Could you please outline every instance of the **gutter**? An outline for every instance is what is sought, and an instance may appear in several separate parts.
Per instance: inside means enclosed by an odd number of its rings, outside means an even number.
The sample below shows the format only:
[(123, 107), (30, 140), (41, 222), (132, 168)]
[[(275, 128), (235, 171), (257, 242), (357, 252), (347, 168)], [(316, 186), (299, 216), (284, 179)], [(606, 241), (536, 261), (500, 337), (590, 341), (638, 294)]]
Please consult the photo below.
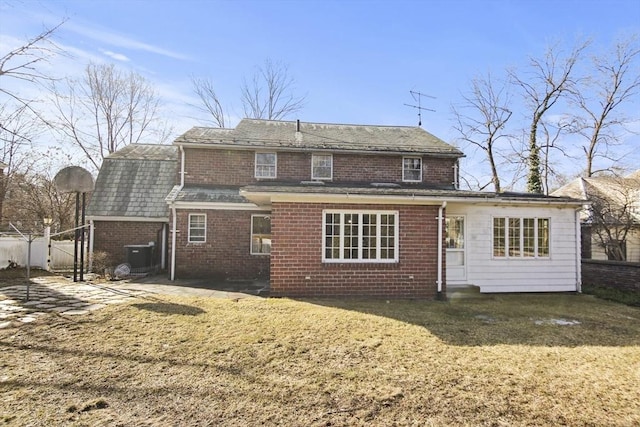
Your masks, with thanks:
[(439, 207), (437, 221), (438, 219), (438, 252), (437, 257), (438, 261), (437, 272), (437, 293), (438, 299), (442, 299), (443, 277), (443, 254), (442, 256), (443, 248), (443, 223), (444, 221), (443, 212), (447, 205), (447, 201), (443, 201), (441, 206)]
[(302, 147), (296, 143), (290, 142), (286, 145), (282, 146), (278, 145), (248, 145), (222, 144), (202, 142), (193, 142), (182, 141), (173, 143), (181, 147), (186, 146), (194, 148), (227, 149), (250, 151), (262, 150), (308, 152), (327, 152), (343, 154), (385, 155), (391, 155), (395, 156), (399, 155), (414, 156), (457, 158), (467, 157), (462, 153), (448, 152), (439, 152), (435, 151), (431, 152), (419, 151), (397, 151), (378, 149), (351, 149), (317, 146)]
[[(170, 205), (172, 221), (172, 226), (171, 257), (170, 278), (171, 282), (175, 280), (176, 252), (177, 229), (176, 206), (174, 200)], [(184, 187), (185, 165), (185, 153), (182, 145), (179, 145), (179, 149), (181, 154), (180, 175), (180, 184), (178, 192)]]

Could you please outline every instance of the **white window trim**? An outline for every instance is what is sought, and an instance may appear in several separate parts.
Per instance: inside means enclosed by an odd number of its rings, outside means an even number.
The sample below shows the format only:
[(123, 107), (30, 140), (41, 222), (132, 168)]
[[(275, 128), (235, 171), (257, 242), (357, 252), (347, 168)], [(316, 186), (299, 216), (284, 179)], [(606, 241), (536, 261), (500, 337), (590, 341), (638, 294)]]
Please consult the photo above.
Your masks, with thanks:
[[(510, 259), (517, 260), (550, 260), (552, 255), (552, 246), (551, 217), (531, 217), (527, 216), (523, 217), (515, 216), (493, 216), (491, 219), (491, 254), (493, 259), (500, 260)], [(494, 220), (497, 219), (505, 219), (505, 256), (498, 256), (494, 254), (495, 243)], [(524, 233), (523, 220), (526, 219), (534, 219), (534, 248), (535, 256), (524, 256)], [(509, 255), (509, 219), (518, 219), (520, 223), (519, 226), (519, 255)], [(545, 255), (539, 255), (539, 243), (538, 235), (539, 225), (538, 221), (545, 218), (548, 222), (549, 232), (549, 242), (548, 253)]]
[[(423, 180), (423, 160), (421, 156), (403, 156), (402, 161), (402, 181), (405, 182), (422, 182)], [(420, 161), (420, 177), (418, 180), (408, 179), (405, 178), (405, 159), (419, 159)]]
[[(322, 211), (322, 263), (338, 263), (343, 264), (347, 263), (358, 264), (370, 264), (374, 263), (379, 264), (390, 264), (399, 262), (399, 230), (400, 226), (399, 211), (393, 210), (352, 210), (328, 209)], [(358, 247), (358, 259), (348, 258), (343, 258), (344, 254), (344, 231), (345, 225), (344, 220), (340, 221), (340, 244), (339, 248), (340, 258), (326, 258), (326, 214), (342, 214), (341, 218), (344, 218), (344, 214), (358, 214), (395, 215), (394, 230), (394, 259), (384, 259), (380, 258), (372, 259), (362, 259), (362, 242), (360, 241)], [(378, 257), (380, 256), (381, 236), (380, 230), (381, 222), (377, 220), (376, 224), (377, 228), (376, 233), (376, 245)], [(363, 225), (361, 220), (358, 224), (358, 234), (362, 239), (362, 231)]]
[(253, 226), (254, 219), (255, 217), (259, 217), (263, 218), (272, 216), (269, 214), (254, 214), (256, 215), (251, 215), (251, 219), (250, 242), (250, 254), (252, 255), (265, 256), (270, 256), (270, 253), (256, 252), (253, 251), (253, 235), (254, 237)]
[[(278, 157), (277, 152), (269, 151), (256, 151), (254, 157), (254, 177), (258, 179), (272, 179), (277, 178), (277, 173)], [(259, 176), (258, 173), (258, 164), (257, 159), (259, 154), (273, 154), (275, 158), (274, 167), (274, 175), (272, 176)]]
[[(190, 213), (188, 219), (188, 243), (200, 244), (205, 243), (206, 243), (207, 237), (207, 215), (203, 213)], [(194, 217), (195, 216), (203, 216), (204, 218), (204, 240), (200, 241), (202, 240), (193, 241), (191, 233), (192, 229), (192, 217)]]
[[(311, 165), (311, 179), (314, 180), (329, 180), (329, 181), (333, 179), (333, 155), (331, 154), (323, 154), (317, 153), (319, 154), (312, 154)], [(328, 177), (318, 177), (314, 176), (314, 158), (319, 156), (326, 157), (330, 157), (331, 161), (331, 165), (330, 176)]]

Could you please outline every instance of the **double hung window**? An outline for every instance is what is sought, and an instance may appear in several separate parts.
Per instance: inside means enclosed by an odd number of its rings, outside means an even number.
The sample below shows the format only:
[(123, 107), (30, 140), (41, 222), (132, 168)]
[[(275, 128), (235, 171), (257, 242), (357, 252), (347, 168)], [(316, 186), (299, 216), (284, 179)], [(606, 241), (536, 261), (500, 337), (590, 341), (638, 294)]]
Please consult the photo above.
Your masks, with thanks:
[(403, 181), (408, 182), (422, 182), (422, 158), (418, 157), (403, 157)]
[(261, 255), (270, 254), (271, 250), (271, 225), (270, 216), (266, 215), (252, 215), (251, 220), (251, 255)]
[(255, 152), (255, 178), (276, 178), (277, 174), (277, 154), (273, 152)]
[(188, 243), (202, 243), (206, 242), (206, 214), (189, 214), (188, 227)]
[(311, 178), (314, 180), (332, 180), (332, 162), (333, 158), (332, 155), (322, 155), (312, 154), (312, 174)]

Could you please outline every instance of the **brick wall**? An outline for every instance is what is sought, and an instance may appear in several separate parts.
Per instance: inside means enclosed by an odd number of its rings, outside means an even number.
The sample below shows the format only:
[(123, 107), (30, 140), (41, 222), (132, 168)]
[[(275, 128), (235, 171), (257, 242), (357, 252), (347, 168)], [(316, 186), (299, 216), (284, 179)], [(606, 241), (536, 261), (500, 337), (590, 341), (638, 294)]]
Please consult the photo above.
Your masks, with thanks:
[(161, 247), (161, 230), (164, 223), (158, 222), (111, 221), (94, 221), (94, 252), (102, 251), (107, 253), (113, 265), (120, 264), (126, 262), (126, 253), (124, 247), (126, 245), (145, 245), (152, 241), (156, 243), (156, 262), (159, 262), (159, 251)]
[[(196, 148), (186, 148), (185, 184), (198, 184), (242, 186), (269, 179), (257, 180), (254, 176), (255, 151)], [(342, 154), (333, 154), (333, 182), (402, 182), (402, 156)], [(311, 152), (279, 152), (277, 156), (277, 181), (285, 181), (298, 182), (311, 179)], [(423, 157), (423, 178), (425, 183), (444, 185), (451, 185), (454, 179), (454, 159), (436, 159), (429, 157)]]
[(583, 285), (601, 286), (614, 288), (631, 291), (640, 292), (640, 263), (636, 263), (615, 261), (604, 261), (590, 260), (582, 259), (582, 281)]
[[(257, 278), (269, 278), (269, 255), (250, 255), (251, 233), (251, 215), (259, 212), (215, 210), (195, 210), (177, 210), (177, 227), (178, 233), (176, 239), (176, 278), (210, 278), (216, 280), (249, 280)], [(188, 218), (190, 213), (206, 213), (206, 243), (188, 243)]]
[[(273, 203), (272, 211), (271, 296), (306, 296), (361, 296), (385, 298), (434, 298), (437, 292), (437, 206), (343, 205), (287, 203)], [(399, 210), (399, 262), (392, 264), (322, 263), (322, 209), (387, 210)]]

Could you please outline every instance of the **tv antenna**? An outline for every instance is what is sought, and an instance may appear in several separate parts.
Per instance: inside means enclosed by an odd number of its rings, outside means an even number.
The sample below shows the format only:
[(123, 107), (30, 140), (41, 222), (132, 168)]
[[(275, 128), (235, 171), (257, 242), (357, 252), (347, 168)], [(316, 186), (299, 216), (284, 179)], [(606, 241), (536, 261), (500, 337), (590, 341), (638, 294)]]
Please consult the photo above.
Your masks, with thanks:
[(436, 110), (424, 107), (421, 106), (421, 100), (423, 97), (427, 98), (436, 99), (436, 97), (419, 92), (411, 90), (410, 89), (410, 93), (415, 101), (419, 105), (403, 104), (407, 106), (414, 108), (418, 110), (418, 120), (419, 118), (418, 126), (422, 126), (422, 121), (421, 114), (422, 110), (430, 111), (435, 113)]

